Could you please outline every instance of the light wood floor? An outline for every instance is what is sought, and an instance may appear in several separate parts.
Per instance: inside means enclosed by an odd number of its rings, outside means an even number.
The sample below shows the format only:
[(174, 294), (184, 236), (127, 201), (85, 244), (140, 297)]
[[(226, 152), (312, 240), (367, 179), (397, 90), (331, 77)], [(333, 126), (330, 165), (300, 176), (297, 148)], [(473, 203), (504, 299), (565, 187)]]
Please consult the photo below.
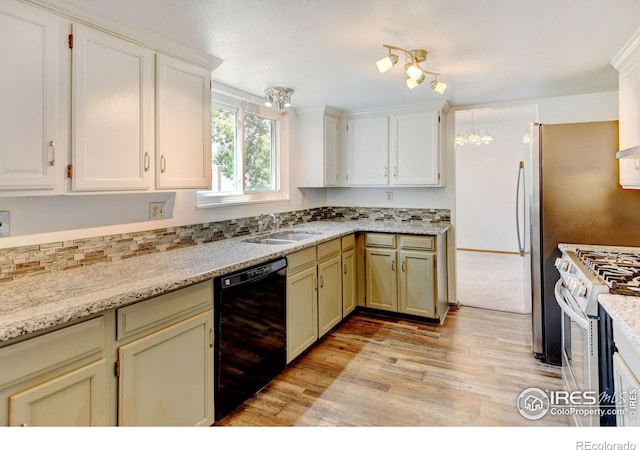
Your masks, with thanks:
[(560, 368), (539, 363), (530, 353), (530, 316), (465, 307), (451, 313), (443, 326), (357, 312), (289, 366), (265, 388), (216, 425), (256, 426), (569, 426), (570, 418), (546, 415), (542, 420), (532, 421), (522, 418), (516, 408), (516, 399), (524, 388), (562, 389)]

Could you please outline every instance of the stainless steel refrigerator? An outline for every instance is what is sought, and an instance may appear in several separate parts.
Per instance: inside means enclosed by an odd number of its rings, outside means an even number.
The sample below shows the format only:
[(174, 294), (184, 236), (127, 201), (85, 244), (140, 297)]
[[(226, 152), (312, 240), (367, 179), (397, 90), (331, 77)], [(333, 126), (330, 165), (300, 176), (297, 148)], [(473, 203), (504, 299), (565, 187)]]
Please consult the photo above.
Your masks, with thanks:
[(560, 253), (556, 245), (563, 243), (607, 245), (640, 246), (640, 191), (621, 189), (618, 180), (618, 161), (614, 158), (618, 147), (618, 121), (549, 125), (533, 124), (531, 128), (531, 160), (524, 161), (525, 189), (517, 195), (529, 199), (529, 205), (519, 211), (524, 218), (522, 223), (530, 225), (530, 240), (524, 239), (525, 275), (525, 292), (532, 297), (532, 350), (537, 359), (550, 364), (561, 365), (561, 319), (560, 310), (554, 298), (553, 287), (560, 276), (553, 263)]

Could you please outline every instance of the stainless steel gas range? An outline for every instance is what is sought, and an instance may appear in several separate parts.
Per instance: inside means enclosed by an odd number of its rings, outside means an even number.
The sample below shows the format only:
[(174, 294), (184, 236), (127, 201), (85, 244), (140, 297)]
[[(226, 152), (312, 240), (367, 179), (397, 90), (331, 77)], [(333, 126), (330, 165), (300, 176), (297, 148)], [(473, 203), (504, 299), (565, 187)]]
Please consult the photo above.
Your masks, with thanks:
[(555, 286), (554, 292), (556, 300), (562, 311), (562, 371), (565, 388), (568, 392), (587, 393), (598, 393), (598, 404), (590, 406), (592, 414), (574, 414), (576, 425), (585, 426), (615, 425), (615, 415), (606, 410), (613, 408), (614, 390), (611, 369), (612, 342), (610, 338), (610, 320), (603, 309), (599, 307), (598, 296), (605, 293), (640, 296), (640, 249), (624, 247), (606, 247), (583, 245), (559, 244), (562, 256), (554, 262), (561, 276)]

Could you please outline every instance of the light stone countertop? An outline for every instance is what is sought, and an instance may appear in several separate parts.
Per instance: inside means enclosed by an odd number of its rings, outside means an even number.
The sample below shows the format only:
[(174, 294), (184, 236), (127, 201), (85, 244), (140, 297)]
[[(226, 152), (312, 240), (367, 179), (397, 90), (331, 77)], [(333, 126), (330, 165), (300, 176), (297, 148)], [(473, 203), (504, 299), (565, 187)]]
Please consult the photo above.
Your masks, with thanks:
[(329, 221), (309, 222), (289, 229), (308, 230), (322, 233), (316, 237), (290, 244), (271, 245), (242, 242), (252, 236), (246, 236), (152, 254), (43, 275), (22, 278), (0, 284), (0, 343), (41, 331), (118, 307), (165, 293), (246, 267), (289, 254), (347, 234), (360, 231), (436, 235), (441, 235), (449, 229), (450, 224), (434, 224), (423, 222), (409, 222), (356, 220), (350, 221)]
[(630, 341), (636, 351), (640, 354), (640, 297), (609, 294), (601, 294), (598, 298), (599, 302)]

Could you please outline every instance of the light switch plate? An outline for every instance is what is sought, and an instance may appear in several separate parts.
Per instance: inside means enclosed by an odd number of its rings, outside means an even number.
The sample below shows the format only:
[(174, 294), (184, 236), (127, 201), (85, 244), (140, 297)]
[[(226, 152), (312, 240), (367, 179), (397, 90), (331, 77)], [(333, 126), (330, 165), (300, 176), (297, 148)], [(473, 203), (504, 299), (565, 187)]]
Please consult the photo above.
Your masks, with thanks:
[(10, 232), (10, 213), (7, 211), (0, 211), (0, 237), (5, 237), (9, 236)]

